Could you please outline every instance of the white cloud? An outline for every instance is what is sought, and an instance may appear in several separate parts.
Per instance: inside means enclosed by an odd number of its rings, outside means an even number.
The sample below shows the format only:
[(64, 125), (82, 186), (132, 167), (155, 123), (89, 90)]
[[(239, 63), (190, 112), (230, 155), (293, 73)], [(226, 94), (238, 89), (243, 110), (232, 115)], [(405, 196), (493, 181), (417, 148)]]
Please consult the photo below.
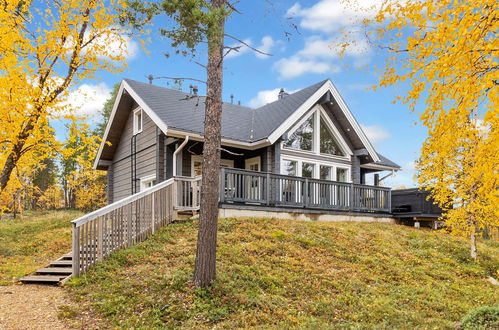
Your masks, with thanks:
[[(280, 90), (280, 88), (275, 88), (277, 89), (265, 90), (259, 91), (256, 96), (249, 101), (248, 105), (253, 108), (257, 108), (264, 105), (275, 101), (278, 99), (278, 95)], [(295, 92), (298, 90), (291, 90), (289, 91), (285, 89), (286, 92), (290, 94)]]
[(132, 40), (130, 36), (122, 33), (119, 37), (112, 38), (111, 40), (103, 41), (101, 42), (109, 49), (112, 56), (117, 56), (122, 54), (128, 60), (132, 59), (138, 54), (139, 50), (139, 46), (136, 41)]
[(336, 73), (340, 72), (341, 68), (338, 66), (328, 62), (315, 60), (316, 59), (305, 59), (295, 55), (289, 58), (284, 58), (278, 61), (274, 65), (274, 69), (278, 72), (281, 79), (286, 79), (295, 78), (304, 74), (311, 73), (317, 74)]
[(312, 6), (304, 9), (299, 3), (295, 3), (292, 7), (287, 10), (287, 16), (294, 17), (301, 19), (299, 25), (303, 28), (314, 31), (318, 31), (328, 33), (335, 32), (339, 29), (348, 25), (354, 24), (365, 18), (372, 18), (382, 2), (381, 0), (357, 0), (356, 4), (348, 3), (343, 0), (321, 0)]
[[(340, 47), (335, 39), (324, 39), (318, 36), (313, 36), (306, 39), (304, 48), (296, 54), (305, 58), (313, 58), (334, 59), (339, 57)], [(371, 48), (367, 41), (362, 36), (355, 34), (357, 35), (352, 36), (352, 42), (344, 48), (344, 55), (358, 58), (363, 57), (369, 54), (371, 50)]]
[(238, 50), (233, 49), (227, 54), (225, 58), (228, 59), (238, 57), (251, 51), (255, 53), (255, 56), (261, 59), (265, 59), (269, 57), (269, 56), (259, 53), (253, 50), (244, 44), (245, 43), (265, 53), (269, 54), (272, 50), (276, 43), (271, 36), (264, 36), (261, 40), (260, 45), (254, 46), (252, 41), (250, 38), (244, 39), (244, 43), (235, 43), (228, 46), (234, 48), (239, 46)]
[[(250, 51), (251, 49), (242, 43), (235, 43), (228, 46), (233, 48), (240, 47), (236, 50), (237, 49), (231, 49), (224, 59), (227, 59), (234, 58), (242, 55)], [(243, 42), (249, 45), (253, 45), (251, 39), (244, 39)]]
[(391, 136), (389, 132), (382, 127), (377, 125), (361, 125), (362, 129), (370, 141), (375, 145)]
[[(118, 27), (110, 27), (110, 29), (105, 33), (96, 37), (90, 29), (85, 36), (85, 41), (89, 41), (92, 36), (96, 38), (82, 51), (85, 53), (92, 50), (102, 58), (108, 57), (115, 58), (119, 56), (125, 58), (125, 60), (132, 60), (138, 53), (140, 48), (138, 43), (131, 38), (129, 31)], [(70, 51), (74, 48), (74, 38), (69, 38), (63, 46)]]
[(105, 102), (110, 96), (111, 92), (111, 88), (104, 83), (99, 83), (94, 85), (90, 84), (82, 84), (75, 90), (70, 92), (64, 104), (69, 108), (67, 112), (72, 114), (89, 118), (99, 116)]
[[(261, 41), (261, 45), (258, 46), (257, 49), (265, 53), (270, 54), (272, 50), (276, 43), (271, 36), (264, 36)], [(269, 58), (269, 56), (263, 54), (257, 53), (254, 54), (259, 58), (264, 59)]]

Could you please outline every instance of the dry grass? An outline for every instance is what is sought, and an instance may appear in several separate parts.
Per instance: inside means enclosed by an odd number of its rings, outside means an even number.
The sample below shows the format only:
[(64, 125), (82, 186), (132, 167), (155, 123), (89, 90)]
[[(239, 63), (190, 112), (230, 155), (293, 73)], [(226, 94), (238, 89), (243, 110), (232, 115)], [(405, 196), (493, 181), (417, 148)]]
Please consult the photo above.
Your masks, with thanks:
[(80, 211), (47, 211), (45, 212), (28, 212), (17, 217), (16, 219), (4, 217), (0, 222), (0, 285), (6, 285), (15, 282), (21, 277), (28, 274), (63, 254), (68, 253), (71, 249), (71, 220), (81, 215)]
[(79, 315), (93, 311), (102, 319), (100, 326), (131, 328), (228, 328), (245, 327), (268, 328), (372, 328), (453, 328), (469, 309), (479, 306), (499, 304), (498, 288), (485, 281), (486, 276), (496, 274), (499, 267), (499, 244), (495, 242), (480, 242), (481, 262), (476, 263), (469, 259), (467, 242), (443, 233), (385, 224), (355, 223), (324, 223), (255, 219), (222, 219), (220, 223), (218, 251), (218, 279), (209, 290), (194, 289), (190, 281), (194, 263), (197, 222), (178, 223), (166, 227), (150, 239), (132, 248), (118, 252), (84, 276), (71, 282), (71, 292), (76, 304), (68, 307), (68, 314), (77, 320)]

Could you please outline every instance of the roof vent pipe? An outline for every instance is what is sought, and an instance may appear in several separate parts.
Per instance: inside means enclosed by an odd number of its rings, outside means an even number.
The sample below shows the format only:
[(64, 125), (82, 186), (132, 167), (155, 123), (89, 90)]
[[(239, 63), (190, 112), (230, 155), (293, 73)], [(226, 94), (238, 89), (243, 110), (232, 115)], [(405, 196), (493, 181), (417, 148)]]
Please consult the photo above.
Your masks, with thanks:
[(231, 103), (232, 105), (234, 100), (234, 95), (232, 94), (230, 95)]
[(279, 100), (284, 98), (285, 96), (289, 95), (282, 87), (279, 92), (278, 97)]
[(172, 166), (173, 172), (173, 177), (177, 176), (177, 154), (182, 150), (189, 140), (189, 136), (186, 136), (185, 140), (182, 143), (174, 152), (173, 155), (173, 168)]
[(193, 94), (197, 96), (198, 92), (198, 87), (196, 85), (192, 86), (192, 88)]

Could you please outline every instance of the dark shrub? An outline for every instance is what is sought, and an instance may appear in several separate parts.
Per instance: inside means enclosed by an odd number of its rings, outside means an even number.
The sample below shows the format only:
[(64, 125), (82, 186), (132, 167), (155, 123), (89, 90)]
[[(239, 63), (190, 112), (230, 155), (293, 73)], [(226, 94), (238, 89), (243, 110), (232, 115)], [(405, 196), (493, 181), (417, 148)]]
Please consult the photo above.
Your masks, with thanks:
[(461, 324), (461, 328), (466, 330), (477, 329), (499, 329), (499, 305), (494, 306), (484, 306), (473, 309), (462, 319)]

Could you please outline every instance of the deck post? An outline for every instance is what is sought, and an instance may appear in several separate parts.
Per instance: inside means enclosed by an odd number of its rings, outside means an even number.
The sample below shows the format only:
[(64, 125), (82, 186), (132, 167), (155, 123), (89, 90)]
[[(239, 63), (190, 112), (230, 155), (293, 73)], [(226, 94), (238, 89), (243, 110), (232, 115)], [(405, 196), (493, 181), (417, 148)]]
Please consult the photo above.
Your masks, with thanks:
[(271, 182), (270, 173), (267, 173), (266, 176), (266, 182), (265, 187), (266, 191), (266, 205), (270, 205), (271, 199)]
[(174, 177), (173, 188), (173, 206), (175, 210), (178, 206), (178, 182), (177, 178)]
[(387, 195), (387, 211), (390, 212), (391, 212), (391, 189), (386, 191)]
[(73, 223), (72, 238), (72, 276), (77, 278), (80, 274), (80, 258), (79, 231), (79, 227), (76, 226), (76, 223)]
[(303, 192), (303, 199), (304, 207), (306, 208), (308, 206), (309, 202), (309, 189), (308, 182), (309, 184), (308, 178), (305, 178)]
[(226, 193), (225, 189), (226, 183), (225, 172), (225, 168), (223, 167), (221, 167), (221, 172), (220, 170), (221, 175), (220, 182), (220, 203), (226, 202), (225, 201), (225, 193)]
[(349, 206), (350, 211), (353, 211), (354, 209), (354, 184), (352, 183), (350, 183), (349, 190), (349, 197), (350, 201)]
[(130, 203), (129, 206), (128, 210), (127, 225), (127, 245), (128, 247), (132, 246), (132, 227), (133, 209), (133, 203)]
[(99, 217), (97, 221), (98, 221), (98, 225), (97, 244), (97, 260), (99, 260), (99, 261), (103, 259), (103, 217)]
[(156, 196), (154, 192), (151, 196), (151, 231), (153, 235), (155, 232), (155, 196)]

